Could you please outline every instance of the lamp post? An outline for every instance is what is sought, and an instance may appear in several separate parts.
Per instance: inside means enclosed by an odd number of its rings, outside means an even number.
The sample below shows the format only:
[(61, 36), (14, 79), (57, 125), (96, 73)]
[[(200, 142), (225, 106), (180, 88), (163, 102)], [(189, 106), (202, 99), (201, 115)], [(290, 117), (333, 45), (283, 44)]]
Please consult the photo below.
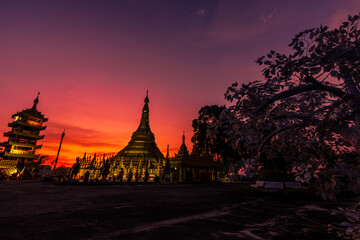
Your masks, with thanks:
[(63, 139), (65, 135), (65, 130), (64, 130), (61, 136), (61, 139), (59, 147), (55, 161), (54, 166), (53, 173), (54, 175), (55, 171), (59, 155)]

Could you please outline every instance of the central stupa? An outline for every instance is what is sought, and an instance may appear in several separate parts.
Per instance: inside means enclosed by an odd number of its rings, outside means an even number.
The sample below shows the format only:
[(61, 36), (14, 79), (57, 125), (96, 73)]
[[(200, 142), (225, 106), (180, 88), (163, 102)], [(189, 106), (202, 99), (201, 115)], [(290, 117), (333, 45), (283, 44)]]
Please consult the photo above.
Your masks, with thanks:
[(126, 175), (131, 169), (133, 173), (138, 172), (139, 174), (143, 174), (146, 168), (150, 174), (160, 175), (160, 172), (164, 163), (165, 158), (157, 146), (155, 141), (155, 137), (150, 128), (149, 121), (149, 102), (148, 91), (144, 101), (144, 106), (142, 110), (142, 114), (139, 126), (135, 132), (133, 133), (130, 141), (127, 146), (126, 146), (114, 156), (111, 160), (113, 167), (119, 171), (121, 167)]

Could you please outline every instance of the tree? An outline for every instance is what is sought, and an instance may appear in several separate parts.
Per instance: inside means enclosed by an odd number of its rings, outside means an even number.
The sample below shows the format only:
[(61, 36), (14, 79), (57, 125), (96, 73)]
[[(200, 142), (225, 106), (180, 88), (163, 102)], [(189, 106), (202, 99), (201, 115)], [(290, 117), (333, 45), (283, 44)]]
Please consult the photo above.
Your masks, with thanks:
[(221, 113), (225, 108), (225, 106), (223, 106), (213, 105), (209, 106), (208, 105), (203, 107), (199, 110), (199, 116), (198, 118), (193, 120), (192, 123), (194, 134), (191, 140), (200, 150), (203, 150), (206, 144), (207, 134), (208, 127), (212, 124), (217, 121)]
[(337, 138), (334, 143), (344, 140), (359, 152), (360, 148), (360, 31), (356, 28), (360, 15), (348, 16), (348, 21), (342, 23), (338, 28), (330, 30), (325, 26), (306, 30), (296, 35), (290, 44), (294, 52), (288, 55), (278, 53), (272, 50), (265, 56), (259, 58), (256, 62), (261, 65), (266, 65), (262, 72), (265, 78), (264, 82), (257, 81), (244, 84), (240, 87), (236, 83), (229, 87), (226, 93), (226, 98), (231, 101), (236, 101), (236, 105), (233, 110), (238, 112), (243, 111), (252, 116), (263, 113), (264, 121), (271, 121), (274, 127), (260, 145), (260, 150), (264, 143), (284, 131), (302, 129), (312, 127), (316, 129), (319, 138)]
[[(247, 164), (254, 164), (254, 171), (258, 165), (266, 166), (266, 162), (276, 162), (282, 158), (297, 176), (298, 180), (309, 182), (312, 177), (339, 183), (341, 187), (340, 180), (335, 177), (343, 174), (348, 182), (353, 182), (354, 178), (348, 171), (354, 167), (358, 168), (358, 155), (360, 151), (360, 32), (356, 27), (359, 20), (359, 15), (351, 16), (337, 28), (331, 30), (326, 26), (306, 30), (296, 35), (289, 45), (293, 50), (291, 54), (282, 54), (272, 50), (265, 56), (259, 58), (256, 62), (260, 65), (265, 65), (263, 71), (264, 81), (254, 81), (240, 86), (236, 83), (229, 87), (225, 95), (226, 99), (235, 103), (220, 114), (218, 124), (209, 128), (214, 129), (229, 125), (226, 132), (228, 139), (236, 149), (245, 149), (252, 157), (252, 161), (247, 160)], [(349, 161), (345, 156), (351, 152), (354, 157)], [(335, 199), (331, 192), (330, 199)], [(325, 183), (325, 189), (330, 185)]]
[(239, 158), (238, 151), (231, 146), (227, 136), (225, 133), (226, 129), (221, 127), (220, 127), (215, 130), (210, 132), (210, 134), (215, 134), (217, 137), (210, 136), (209, 133), (210, 128), (218, 123), (222, 112), (226, 109), (225, 106), (212, 105), (202, 107), (199, 111), (199, 116), (196, 120), (195, 118), (192, 123), (194, 134), (191, 140), (198, 147), (201, 152), (206, 151), (214, 156), (216, 160), (222, 163), (223, 168), (224, 172), (228, 173), (229, 162), (234, 162), (234, 160)]
[(59, 179), (62, 179), (69, 175), (70, 168), (63, 166), (65, 165), (60, 165), (62, 166), (56, 168), (54, 171), (54, 176), (59, 177)]

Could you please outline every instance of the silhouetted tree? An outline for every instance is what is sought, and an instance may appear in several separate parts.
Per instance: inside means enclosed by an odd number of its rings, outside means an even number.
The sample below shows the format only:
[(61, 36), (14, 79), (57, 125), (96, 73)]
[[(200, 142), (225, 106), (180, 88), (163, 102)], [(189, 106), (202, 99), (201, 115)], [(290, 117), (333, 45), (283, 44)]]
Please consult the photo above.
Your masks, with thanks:
[(272, 50), (265, 56), (259, 58), (256, 62), (267, 67), (263, 68), (264, 82), (256, 81), (238, 87), (237, 82), (227, 89), (226, 98), (231, 101), (235, 100), (236, 104), (233, 109), (237, 112), (244, 111), (249, 116), (257, 115), (263, 117), (263, 121), (270, 120), (274, 123), (274, 130), (263, 139), (263, 143), (284, 131), (296, 131), (301, 128), (314, 127), (321, 137), (341, 137), (359, 151), (360, 145), (360, 32), (357, 28), (359, 16), (348, 16), (348, 21), (342, 23), (338, 28), (330, 30), (325, 26), (306, 30), (296, 35), (290, 44), (294, 51), (292, 54), (281, 54)]
[(59, 177), (59, 179), (62, 179), (68, 176), (70, 171), (70, 168), (63, 166), (59, 166), (61, 167), (58, 167), (55, 169), (54, 176)]
[[(263, 72), (265, 80), (250, 82), (240, 86), (236, 83), (229, 87), (225, 95), (226, 99), (236, 104), (223, 111), (219, 117), (218, 124), (210, 126), (211, 137), (216, 138), (217, 129), (226, 129), (225, 134), (229, 143), (236, 149), (243, 149), (251, 156), (242, 160), (255, 171), (260, 163), (263, 167), (269, 158), (274, 162), (279, 161), (288, 161), (288, 167), (293, 166), (292, 170), (297, 176), (297, 180), (308, 182), (313, 178), (322, 178), (334, 182), (338, 181), (332, 176), (339, 175), (348, 175), (347, 179), (354, 179), (346, 171), (353, 168), (342, 156), (346, 153), (353, 151), (359, 152), (360, 147), (360, 32), (357, 27), (359, 20), (359, 15), (351, 16), (337, 28), (331, 30), (326, 26), (306, 30), (296, 35), (289, 46), (293, 48), (293, 52), (289, 54), (282, 54), (272, 50), (265, 56), (259, 58), (256, 62), (261, 65), (265, 65)], [(334, 196), (328, 187), (324, 196), (334, 200)], [(337, 186), (343, 186), (338, 182)]]
[[(213, 155), (215, 159), (222, 163), (223, 168), (223, 172), (227, 174), (229, 169), (229, 165), (235, 160), (239, 159), (240, 157), (239, 151), (233, 148), (231, 144), (228, 140), (228, 137), (226, 133), (227, 127), (222, 125), (218, 125), (219, 119), (222, 112), (226, 109), (225, 106), (212, 105), (210, 106), (205, 106), (200, 109), (198, 118), (193, 120), (192, 124), (194, 133), (192, 141), (199, 149), (202, 153), (204, 151)], [(209, 129), (214, 125), (219, 126), (216, 130), (211, 131), (211, 137), (209, 134)]]
[(194, 143), (198, 146), (200, 150), (203, 150), (205, 146), (208, 137), (207, 136), (208, 127), (212, 124), (217, 121), (221, 113), (225, 108), (225, 106), (212, 105), (210, 106), (205, 106), (200, 109), (198, 118), (193, 120), (192, 123), (194, 134), (191, 140)]

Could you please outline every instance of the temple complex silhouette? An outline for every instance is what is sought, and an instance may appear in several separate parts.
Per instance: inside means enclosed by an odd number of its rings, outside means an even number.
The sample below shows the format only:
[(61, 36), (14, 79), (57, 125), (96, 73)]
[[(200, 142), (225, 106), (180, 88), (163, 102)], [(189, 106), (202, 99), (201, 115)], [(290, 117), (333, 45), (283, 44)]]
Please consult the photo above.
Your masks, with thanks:
[(205, 148), (202, 152), (195, 144), (190, 155), (185, 142), (185, 135), (182, 136), (182, 144), (179, 151), (173, 158), (169, 158), (169, 148), (167, 151), (167, 157), (165, 158), (157, 146), (154, 135), (151, 130), (149, 122), (149, 98), (147, 93), (145, 99), (139, 126), (132, 136), (128, 144), (114, 156), (106, 159), (105, 155), (98, 157), (94, 153), (94, 156), (87, 156), (85, 152), (84, 157), (76, 159), (80, 167), (78, 178), (82, 178), (87, 175), (91, 179), (101, 179), (101, 173), (104, 169), (105, 164), (110, 164), (110, 166), (108, 178), (117, 179), (121, 178), (126, 179), (131, 174), (138, 176), (140, 180), (145, 178), (146, 173), (148, 173), (150, 180), (157, 176), (163, 179), (167, 173), (169, 176), (169, 181), (174, 182), (197, 181), (214, 181), (218, 179), (219, 166)]
[[(214, 181), (218, 179), (219, 166), (208, 152), (206, 148), (202, 152), (195, 144), (190, 154), (185, 143), (185, 133), (183, 133), (182, 139), (182, 143), (178, 152), (173, 158), (169, 158), (169, 148), (168, 146), (166, 159), (159, 149), (156, 143), (154, 134), (151, 130), (149, 120), (149, 97), (147, 91), (139, 125), (127, 145), (114, 156), (110, 157), (101, 156), (97, 156), (96, 153), (92, 156), (85, 153), (83, 157), (78, 157), (70, 172), (71, 176), (80, 179), (84, 178), (91, 179), (115, 179), (122, 180), (132, 176), (138, 180), (146, 179), (151, 181), (157, 177), (164, 180), (167, 176), (167, 181), (177, 182), (194, 181)], [(40, 149), (43, 145), (37, 145), (37, 141), (44, 138), (44, 135), (40, 135), (41, 131), (47, 128), (42, 124), (49, 120), (36, 108), (39, 102), (39, 93), (34, 102), (32, 107), (12, 115), (13, 121), (7, 125), (13, 129), (3, 135), (9, 139), (0, 143), (4, 149), (0, 154), (0, 170), (9, 175), (16, 173), (21, 173), (26, 169), (29, 173), (40, 164), (39, 155), (36, 154), (36, 150)]]

